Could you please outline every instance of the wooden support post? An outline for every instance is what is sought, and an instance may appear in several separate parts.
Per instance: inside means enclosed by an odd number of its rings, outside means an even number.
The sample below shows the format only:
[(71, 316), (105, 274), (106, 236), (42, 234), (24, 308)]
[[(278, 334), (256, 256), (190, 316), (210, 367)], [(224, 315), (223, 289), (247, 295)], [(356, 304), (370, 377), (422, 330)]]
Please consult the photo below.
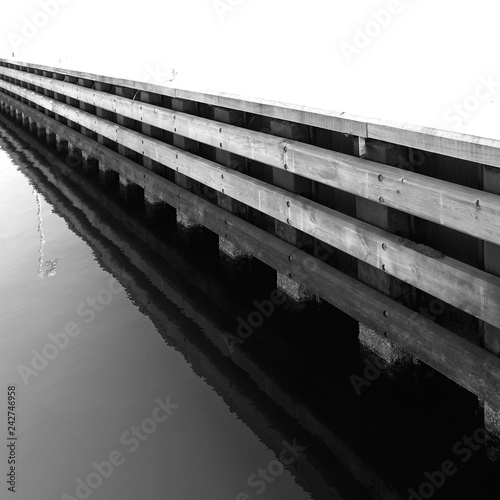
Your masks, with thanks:
[[(246, 159), (244, 157), (230, 153), (224, 149), (224, 145), (221, 138), (221, 148), (215, 148), (215, 162), (244, 173), (247, 171)], [(220, 192), (215, 192), (218, 206), (238, 217), (245, 219), (248, 217), (248, 207), (244, 204)], [(228, 258), (233, 261), (240, 261), (247, 260), (252, 256), (222, 236), (219, 236), (219, 249), (223, 257)], [(213, 107), (213, 120), (232, 125), (242, 124), (244, 120), (244, 116), (243, 112), (219, 107)], [(205, 195), (212, 192), (205, 187)]]
[[(129, 118), (124, 117), (123, 115), (117, 114), (117, 123), (122, 127), (126, 127), (134, 131), (134, 120)], [(117, 86), (115, 91), (117, 96), (118, 96), (130, 99), (134, 98), (134, 90), (129, 88), (121, 87)], [(135, 160), (136, 154), (124, 146), (118, 143), (117, 148), (117, 152), (123, 156)], [(122, 181), (120, 178), (120, 184)]]
[[(299, 193), (304, 196), (312, 197), (312, 181), (286, 171), (286, 166), (285, 169), (273, 169), (273, 184), (292, 193)], [(275, 221), (275, 234), (281, 239), (299, 248), (312, 253), (314, 248), (314, 239), (289, 225), (280, 221)], [(278, 136), (288, 139), (309, 143), (309, 127), (302, 125), (274, 119), (270, 119), (270, 129), (272, 134)], [(310, 301), (316, 299), (312, 291), (296, 282), (292, 277), (277, 272), (277, 288), (282, 291), (288, 296), (299, 303)], [(286, 155), (284, 162), (286, 165)]]
[[(167, 205), (151, 193), (144, 190), (144, 209), (146, 218), (151, 222), (157, 222), (164, 221), (167, 214)], [(152, 159), (143, 156), (142, 159), (143, 166), (162, 176), (165, 176), (165, 167)], [(160, 140), (162, 137), (161, 129), (142, 122), (140, 132), (146, 135)], [(161, 96), (159, 95), (144, 91), (140, 91), (140, 100), (146, 103), (160, 106), (161, 102)]]
[(29, 130), (31, 134), (35, 135), (37, 132), (37, 125), (35, 121), (30, 117), (29, 120)]
[(83, 158), (82, 160), (81, 150), (76, 146), (74, 144), (68, 143), (68, 153), (66, 159), (67, 164), (72, 168), (76, 169), (82, 166)]
[[(313, 182), (313, 188), (314, 200), (322, 205), (337, 210), (342, 213), (356, 218), (356, 196), (352, 193), (347, 192), (325, 184), (318, 179)], [(346, 274), (357, 279), (357, 260), (352, 256), (340, 251), (328, 244), (315, 238), (314, 257), (321, 261), (329, 264)], [(337, 152), (354, 156), (354, 148), (352, 136), (319, 128), (314, 130), (313, 140), (315, 146)]]
[[(113, 150), (116, 144), (111, 140), (98, 134), (97, 141), (101, 144)], [(108, 111), (101, 108), (96, 108), (96, 114), (97, 116), (107, 120), (112, 120), (112, 112)], [(95, 82), (94, 88), (98, 91), (105, 92), (110, 92), (110, 85), (106, 83)], [(101, 173), (101, 164), (99, 167)]]
[[(79, 78), (78, 81), (78, 85), (84, 88), (93, 88), (94, 82), (90, 80)], [(79, 104), (80, 109), (87, 112), (93, 113), (94, 109), (94, 106), (80, 101)], [(85, 127), (81, 126), (80, 130), (82, 134), (92, 138), (95, 140), (96, 138), (96, 134)]]
[[(194, 153), (198, 153), (198, 143), (194, 141), (174, 133), (173, 140), (173, 145), (178, 148)], [(172, 110), (177, 111), (195, 114), (196, 108), (196, 103), (192, 101), (188, 101), (175, 98), (172, 101)], [(199, 190), (199, 183), (182, 174), (175, 172), (175, 183), (180, 186), (190, 191), (194, 191)], [(191, 230), (196, 229), (199, 231), (202, 227), (199, 223), (191, 219), (179, 210), (177, 210), (177, 222), (180, 227)]]
[[(500, 246), (485, 241), (483, 246), (484, 258), (484, 270), (496, 276), (500, 276)], [(484, 348), (496, 355), (500, 357), (500, 329), (493, 326), (485, 322), (482, 323)], [(484, 165), (483, 170), (483, 191), (500, 195), (500, 169)], [(490, 406), (487, 400), (484, 407), (485, 415), (485, 426), (488, 431), (500, 438), (500, 408)]]
[(56, 146), (56, 134), (47, 130), (46, 133), (46, 142), (49, 147), (51, 147), (55, 148)]
[[(356, 215), (358, 219), (407, 239), (411, 234), (411, 216), (386, 206), (382, 198), (377, 202), (358, 197), (356, 197)], [(413, 292), (412, 287), (386, 273), (384, 263), (380, 269), (358, 260), (358, 279), (364, 283), (407, 306), (413, 302)], [(390, 342), (385, 336), (384, 331), (376, 331), (360, 322), (359, 327), (359, 341), (364, 348), (377, 355), (390, 365), (399, 362), (411, 361), (410, 355)], [(356, 155), (375, 162), (390, 166), (401, 165), (401, 158), (408, 157), (407, 148), (380, 141), (357, 138), (355, 145), (355, 151)], [(383, 245), (379, 250), (382, 263), (384, 250)], [(383, 176), (379, 176), (379, 182), (383, 182)]]
[[(28, 72), (30, 72), (36, 75), (43, 76), (43, 71), (35, 69), (28, 69)], [(38, 86), (34, 86), (34, 89), (36, 93), (44, 95), (44, 92), (42, 88)], [(45, 109), (41, 106), (39, 105), (35, 105), (35, 108), (39, 111), (43, 113), (45, 113)]]
[[(143, 134), (157, 139), (161, 139), (161, 129), (150, 125), (146, 123), (142, 123), (139, 131)], [(144, 91), (140, 91), (140, 101), (153, 105), (160, 105), (161, 101), (161, 96), (159, 95)], [(149, 158), (143, 156), (143, 165), (147, 168), (151, 170), (155, 171), (155, 173), (160, 173), (161, 169), (158, 168), (161, 166)]]
[(68, 149), (69, 149), (68, 145), (68, 141), (63, 137), (57, 134), (56, 135), (56, 149), (59, 154), (66, 156), (68, 153)]
[[(59, 102), (66, 102), (66, 97), (62, 94), (55, 92), (54, 93), (54, 100), (55, 100)], [(64, 76), (58, 73), (53, 73), (52, 75), (52, 79), (60, 81), (64, 80)], [(55, 116), (56, 121), (63, 122), (61, 123), (66, 123), (66, 119), (61, 116), (57, 114)]]
[(99, 178), (99, 184), (106, 188), (112, 187), (115, 183), (118, 175), (117, 172), (112, 169), (101, 162), (100, 161), (98, 166), (99, 172), (98, 174)]
[[(67, 105), (79, 108), (79, 101), (70, 97), (66, 97), (65, 99)], [(68, 119), (66, 120), (68, 127), (69, 127), (75, 130), (80, 131), (82, 127), (78, 124)], [(75, 84), (78, 82), (78, 78), (70, 76), (66, 76), (64, 80), (68, 83)]]
[(47, 140), (46, 139), (46, 130), (44, 126), (39, 124), (36, 124), (36, 134), (39, 139), (43, 141)]
[(119, 186), (120, 194), (121, 198), (129, 204), (135, 204), (139, 199), (139, 192), (140, 188), (136, 184), (132, 182), (123, 175), (119, 175)]
[[(119, 175), (119, 189), (121, 198), (128, 204), (136, 204), (139, 200), (141, 190), (138, 185), (129, 181), (126, 177)], [(123, 156), (136, 162), (137, 154), (121, 144), (117, 144), (117, 152)], [(134, 89), (117, 86), (115, 90), (116, 95), (124, 98), (133, 99), (135, 93)], [(134, 130), (134, 120), (123, 116), (124, 115), (117, 114), (116, 119), (118, 125)]]
[[(46, 89), (44, 89), (43, 92), (44, 95), (50, 98), (52, 97), (53, 94), (54, 93)], [(42, 71), (43, 76), (47, 78), (52, 78), (52, 72), (46, 71)], [(54, 116), (54, 114), (50, 111), (47, 109), (45, 109), (44, 112), (46, 115), (51, 117), (52, 119)]]
[(91, 151), (86, 150), (82, 150), (82, 166), (84, 174), (90, 176), (97, 176), (99, 171), (98, 166), (98, 160), (93, 157)]

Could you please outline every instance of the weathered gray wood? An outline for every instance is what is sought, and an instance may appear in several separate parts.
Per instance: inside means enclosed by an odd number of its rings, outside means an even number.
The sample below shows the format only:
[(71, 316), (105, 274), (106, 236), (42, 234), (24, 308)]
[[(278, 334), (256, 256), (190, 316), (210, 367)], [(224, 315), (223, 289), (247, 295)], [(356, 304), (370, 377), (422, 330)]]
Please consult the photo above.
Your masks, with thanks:
[(93, 149), (96, 156), (101, 158), (120, 175), (125, 176), (170, 205), (179, 207), (191, 217), (218, 234), (223, 236), (282, 273), (315, 290), (321, 297), (359, 321), (376, 329), (386, 332), (389, 339), (480, 398), (500, 408), (500, 359), (492, 354), (432, 322), (424, 317), (354, 279), (349, 277), (291, 245), (248, 223), (176, 185), (143, 167), (123, 157), (62, 124), (8, 96), (1, 96), (2, 100), (20, 109), (53, 132), (70, 137), (72, 142), (87, 149)]
[[(465, 134), (432, 128), (365, 118), (341, 112), (334, 112), (261, 99), (248, 98), (220, 93), (211, 93), (168, 87), (89, 73), (72, 71), (27, 63), (15, 62), (17, 66), (58, 72), (121, 86), (127, 86), (160, 94), (267, 116), (350, 134), (356, 136), (376, 139), (463, 159), (500, 168), (499, 140), (482, 138)], [(0, 65), (10, 62), (0, 58)]]
[[(335, 152), (296, 141), (287, 140), (179, 112), (168, 110), (100, 92), (90, 91), (81, 87), (13, 70), (4, 71), (13, 71), (12, 75), (37, 85), (119, 114), (221, 149), (282, 169), (286, 167), (288, 171), (310, 179), (374, 201), (496, 244), (500, 244), (500, 199), (498, 195), (484, 192), (397, 168)], [(500, 149), (496, 149), (496, 155), (500, 157)]]
[(462, 159), (482, 164), (500, 167), (500, 140), (480, 137), (461, 133), (407, 124), (403, 124), (380, 120), (368, 122), (368, 137), (406, 146), (425, 151)]
[[(70, 75), (119, 86), (129, 87), (162, 95), (208, 104), (285, 120), (294, 121), (309, 125), (350, 134), (356, 136), (366, 136), (366, 124), (364, 120), (352, 115), (341, 112), (326, 111), (309, 107), (283, 103), (264, 99), (248, 98), (220, 93), (210, 92), (210, 93), (170, 87), (138, 81), (64, 69), (15, 61), (16, 65), (25, 68), (34, 68), (55, 71), (65, 75)], [(0, 59), (0, 65), (10, 62), (4, 59)]]
[(400, 279), (495, 326), (500, 326), (500, 279), (466, 264), (447, 257), (440, 259), (433, 258), (409, 248), (396, 236), (316, 203), (242, 174), (168, 145), (66, 105), (54, 101), (34, 92), (0, 81), (0, 86), (81, 124), (113, 141), (126, 146), (187, 176), (296, 228)]

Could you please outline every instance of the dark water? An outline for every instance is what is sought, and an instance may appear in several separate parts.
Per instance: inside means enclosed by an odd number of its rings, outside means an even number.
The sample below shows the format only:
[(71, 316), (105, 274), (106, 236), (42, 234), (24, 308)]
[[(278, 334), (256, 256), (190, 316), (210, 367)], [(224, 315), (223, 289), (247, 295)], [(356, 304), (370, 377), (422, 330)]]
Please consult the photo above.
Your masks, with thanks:
[[(276, 273), (255, 261), (250, 269), (232, 269), (220, 262), (216, 237), (207, 232), (188, 238), (176, 229), (174, 212), (169, 210), (161, 227), (146, 224), (142, 205), (125, 208), (116, 191), (105, 193), (23, 132), (11, 130), (0, 123), (0, 287), (2, 325), (0, 379), (4, 388), (16, 384), (18, 405), (18, 492), (12, 498), (31, 500), (83, 498), (98, 499), (241, 500), (406, 499), (410, 486), (417, 489), (445, 460), (454, 459), (459, 471), (433, 492), (432, 498), (498, 498), (498, 471), (480, 447), (463, 463), (453, 450), (455, 443), (482, 426), (474, 398), (441, 377), (429, 379), (419, 374), (401, 385), (383, 374), (357, 394), (351, 382), (352, 373), (363, 374), (366, 362), (355, 337), (356, 323), (324, 304), (297, 313), (285, 304), (274, 311), (244, 342), (231, 343), (240, 323), (274, 292)], [(0, 498), (10, 498), (2, 483)], [(79, 479), (92, 485), (77, 489)]]
[[(7, 384), (17, 385), (18, 413), (18, 498), (25, 500), (58, 499), (65, 493), (75, 496), (78, 478), (85, 480), (94, 470), (92, 462), (109, 461), (112, 451), (121, 452), (121, 462), (90, 496), (97, 499), (235, 499), (239, 492), (248, 491), (247, 477), (274, 460), (274, 454), (231, 409), (223, 399), (159, 333), (153, 322), (120, 284), (121, 276), (115, 278), (99, 252), (107, 248), (92, 248), (57, 210), (77, 211), (69, 205), (54, 207), (54, 199), (48, 200), (6, 150), (0, 151), (0, 246), (1, 315), (2, 319), (0, 378), (5, 392)], [(200, 337), (204, 318), (189, 322), (172, 302), (165, 300), (162, 312), (163, 326), (172, 336)], [(311, 499), (296, 483), (290, 472), (284, 470), (258, 498)], [(55, 352), (46, 346), (54, 343), (48, 335), (62, 333), (69, 323), (81, 331)], [(30, 372), (34, 350), (53, 359), (38, 361), (39, 370)], [(132, 427), (142, 425), (149, 435), (141, 432), (134, 436)], [(154, 413), (159, 401), (165, 405), (170, 397), (170, 405)], [(133, 272), (120, 263), (113, 267), (127, 273)], [(9, 498), (3, 483), (0, 498)], [(88, 298), (97, 300), (94, 307), (87, 304)], [(206, 319), (206, 327), (217, 328)]]

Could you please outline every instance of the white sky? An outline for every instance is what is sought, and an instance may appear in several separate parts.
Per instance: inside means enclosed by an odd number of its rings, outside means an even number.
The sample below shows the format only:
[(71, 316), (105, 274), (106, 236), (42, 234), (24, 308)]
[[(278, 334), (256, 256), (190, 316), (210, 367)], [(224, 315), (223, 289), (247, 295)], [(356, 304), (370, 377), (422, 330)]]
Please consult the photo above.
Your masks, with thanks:
[[(371, 117), (401, 121), (500, 138), (500, 57), (499, 4), (493, 0), (322, 0), (142, 0), (138, 2), (122, 2), (106, 0), (26, 0), (19, 2), (4, 0), (0, 22), (0, 57), (9, 57), (13, 50), (12, 35), (23, 36), (22, 28), (42, 11), (41, 3), (66, 2), (53, 17), (30, 38), (17, 39), (15, 58), (167, 84), (167, 75), (173, 67), (178, 72), (173, 86), (219, 91), (291, 102)], [(375, 31), (373, 14), (393, 5), (397, 6), (387, 25), (381, 27), (378, 35), (369, 36), (367, 46), (354, 53), (349, 64), (340, 45), (344, 42), (354, 46), (354, 36), (370, 22)], [(461, 104), (466, 103), (461, 119), (452, 106)], [(227, 10), (218, 12), (215, 3)], [(480, 82), (491, 80), (489, 87)], [(473, 97), (477, 89), (480, 98)]]

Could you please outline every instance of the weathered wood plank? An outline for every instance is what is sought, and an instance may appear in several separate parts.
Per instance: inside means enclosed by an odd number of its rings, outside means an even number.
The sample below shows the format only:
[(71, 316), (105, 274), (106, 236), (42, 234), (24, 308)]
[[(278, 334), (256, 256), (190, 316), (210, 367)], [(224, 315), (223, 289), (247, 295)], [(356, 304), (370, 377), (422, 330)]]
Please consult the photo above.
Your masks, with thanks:
[(0, 96), (5, 101), (33, 117), (52, 131), (71, 138), (72, 142), (94, 150), (95, 156), (101, 157), (118, 172), (174, 207), (180, 206), (192, 218), (197, 220), (211, 230), (228, 239), (283, 274), (290, 275), (299, 282), (314, 289), (320, 296), (342, 311), (361, 322), (387, 333), (389, 339), (444, 375), (482, 399), (500, 407), (500, 359), (492, 354), (430, 321), (426, 318), (354, 279), (347, 276), (308, 254), (233, 215), (174, 184), (164, 178), (96, 143), (79, 133), (8, 96)]
[(319, 109), (263, 99), (249, 98), (224, 93), (208, 92), (170, 87), (127, 79), (51, 67), (29, 63), (0, 59), (0, 67), (5, 63), (12, 64), (25, 68), (43, 69), (58, 72), (65, 75), (70, 75), (119, 86), (123, 86), (168, 96), (241, 111), (258, 114), (269, 117), (292, 121), (296, 121), (304, 124), (364, 137), (366, 136), (366, 124), (364, 120), (352, 115), (341, 112), (328, 111)]
[(500, 244), (500, 196), (377, 163), (294, 141), (287, 140), (183, 113), (168, 110), (123, 98), (36, 76), (16, 73), (12, 75), (87, 103), (186, 137), (275, 167), (283, 169), (285, 164), (290, 172), (388, 206), (496, 244)]
[(63, 104), (31, 91), (0, 81), (0, 86), (70, 119), (102, 135), (212, 188), (313, 236), (418, 288), (495, 326), (500, 326), (500, 278), (491, 275), (448, 257), (437, 259), (418, 252), (408, 247), (396, 236), (299, 196), (287, 192), (233, 170), (143, 135)]
[(27, 63), (17, 62), (0, 59), (0, 66), (4, 64), (15, 64), (20, 67), (47, 70), (117, 85), (130, 87), (170, 96), (262, 115), (274, 118), (282, 119), (366, 138), (372, 138), (467, 160), (500, 168), (500, 140), (483, 138), (466, 134), (419, 126), (364, 118), (342, 112), (335, 112), (262, 99), (249, 98), (220, 93), (181, 89), (88, 73), (72, 71)]
[(367, 126), (368, 130), (367, 137), (406, 146), (425, 151), (462, 159), (477, 163), (500, 167), (500, 140), (491, 138), (485, 138), (462, 133), (431, 128), (414, 125), (372, 120)]

